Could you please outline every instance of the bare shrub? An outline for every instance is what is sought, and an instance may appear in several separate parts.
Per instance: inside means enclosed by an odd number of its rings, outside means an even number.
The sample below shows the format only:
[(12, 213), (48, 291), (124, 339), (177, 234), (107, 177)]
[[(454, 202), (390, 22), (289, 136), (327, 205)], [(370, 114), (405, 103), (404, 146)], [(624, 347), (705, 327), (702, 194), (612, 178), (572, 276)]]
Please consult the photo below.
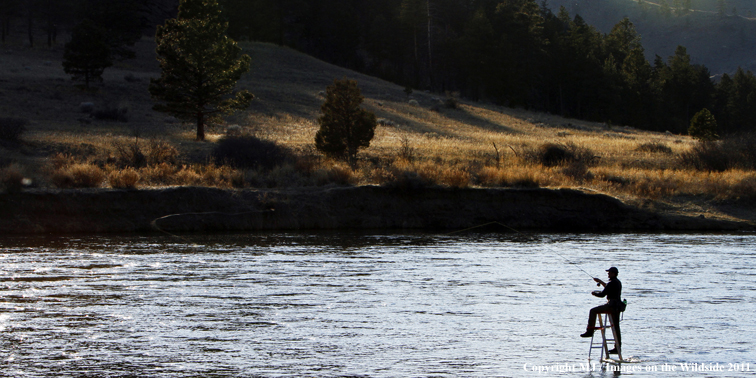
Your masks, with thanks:
[(173, 183), (177, 185), (186, 185), (191, 186), (198, 185), (202, 183), (202, 176), (196, 171), (190, 167), (184, 166), (173, 175)]
[(690, 150), (680, 155), (680, 160), (683, 165), (702, 171), (716, 171), (721, 172), (730, 169), (746, 169), (744, 170), (756, 169), (756, 133), (751, 133), (747, 134), (730, 136), (720, 141), (701, 141)]
[(28, 120), (17, 118), (0, 118), (0, 140), (11, 141), (18, 141), (25, 132), (28, 124)]
[(565, 144), (547, 143), (540, 146), (536, 149), (532, 149), (525, 152), (524, 156), (526, 160), (540, 164), (546, 167), (551, 167), (579, 162), (589, 166), (595, 164), (598, 158), (590, 149), (577, 146), (571, 143)]
[(64, 167), (71, 165), (75, 163), (74, 157), (69, 154), (65, 153), (57, 153), (52, 156), (50, 161), (54, 170), (57, 170)]
[(270, 169), (287, 161), (291, 158), (291, 154), (287, 149), (276, 144), (276, 143), (259, 139), (253, 136), (228, 136), (221, 139), (213, 151), (213, 158), (217, 164), (227, 164), (235, 167), (256, 168)]
[(258, 170), (248, 171), (247, 175), (248, 181), (251, 185), (259, 187), (289, 187), (306, 186), (310, 182), (309, 177), (314, 178), (319, 184), (324, 185), (330, 183), (324, 168), (315, 169), (306, 175), (301, 173), (296, 167), (296, 165), (288, 164), (279, 165), (267, 172), (262, 172)]
[(105, 179), (105, 174), (103, 170), (96, 165), (79, 163), (59, 168), (60, 169), (55, 170), (51, 178), (54, 185), (60, 188), (93, 188), (100, 187)]
[(145, 167), (139, 170), (141, 178), (141, 182), (155, 185), (164, 184), (173, 184), (173, 178), (175, 174), (180, 168), (167, 163), (161, 163), (156, 165)]
[(100, 120), (104, 120), (124, 122), (128, 122), (128, 118), (129, 106), (127, 103), (121, 103), (116, 105), (106, 104), (100, 108), (96, 109), (91, 113), (94, 118)]
[(690, 150), (681, 154), (680, 159), (683, 165), (691, 167), (697, 170), (714, 171), (725, 171), (731, 167), (730, 152), (726, 151), (722, 148), (722, 143), (716, 142), (700, 142)]
[(153, 139), (148, 144), (146, 156), (147, 164), (150, 165), (155, 165), (164, 163), (175, 164), (178, 162), (179, 152), (173, 145), (163, 140)]
[(377, 172), (376, 179), (380, 180), (382, 186), (405, 190), (415, 190), (434, 186), (435, 183), (426, 172), (421, 175), (417, 166), (403, 161), (396, 161), (391, 166), (384, 168)]
[(336, 163), (319, 168), (312, 173), (312, 179), (316, 185), (322, 186), (324, 185), (333, 184), (345, 186), (355, 184), (358, 180), (358, 175), (348, 166), (344, 164)]
[(439, 180), (443, 184), (453, 188), (465, 188), (469, 187), (471, 181), (471, 177), (470, 173), (462, 169), (456, 168), (452, 168), (441, 171)]
[(457, 109), (459, 106), (459, 102), (457, 98), (459, 94), (458, 92), (451, 92), (447, 91), (446, 93), (446, 97), (443, 102), (444, 107), (448, 109)]
[(752, 177), (746, 177), (741, 180), (735, 184), (728, 187), (730, 193), (730, 197), (737, 198), (752, 198), (756, 197), (756, 178)]
[(109, 185), (113, 188), (124, 189), (135, 189), (141, 178), (140, 174), (136, 170), (132, 168), (126, 168), (122, 170), (115, 170), (109, 173), (108, 177), (108, 181)]
[(396, 171), (392, 171), (384, 176), (385, 180), (382, 182), (382, 186), (392, 188), (407, 190), (421, 189), (434, 186), (434, 184), (421, 176), (416, 171), (406, 170), (400, 170)]
[(121, 141), (113, 141), (113, 147), (116, 153), (115, 159), (117, 164), (122, 167), (129, 167), (140, 168), (147, 165), (147, 158), (143, 152), (137, 140), (132, 143), (129, 143)]
[(407, 135), (402, 135), (400, 142), (400, 149), (399, 147), (398, 157), (408, 162), (413, 162), (415, 155), (415, 149), (413, 148)]
[(672, 195), (677, 192), (684, 183), (678, 180), (675, 180), (668, 177), (644, 177), (635, 181), (631, 186), (632, 193), (641, 197), (650, 198), (659, 198)]
[(175, 164), (178, 162), (179, 152), (174, 146), (165, 141), (157, 139), (150, 140), (147, 144), (146, 148), (143, 148), (141, 143), (138, 138), (132, 142), (116, 141), (112, 144), (116, 154), (115, 158), (117, 166), (126, 167), (141, 168), (150, 165), (157, 165), (162, 163)]
[(196, 168), (199, 172), (202, 185), (223, 188), (228, 188), (233, 187), (231, 183), (235, 172), (235, 170), (228, 166), (220, 166), (213, 164), (208, 164), (206, 165), (196, 166)]
[(330, 182), (335, 183), (339, 185), (350, 185), (354, 177), (354, 173), (350, 167), (344, 165), (336, 164), (331, 167), (328, 171), (328, 178)]
[(671, 148), (663, 143), (655, 142), (645, 143), (641, 144), (636, 147), (636, 151), (642, 152), (657, 153), (670, 154), (673, 152)]
[(562, 168), (561, 173), (566, 176), (578, 182), (588, 181), (593, 179), (593, 175), (588, 169), (585, 163), (581, 161), (574, 161), (569, 163), (566, 167)]
[(7, 192), (12, 193), (16, 193), (20, 192), (23, 187), (24, 175), (21, 168), (16, 164), (12, 164), (4, 168), (0, 169), (0, 188), (2, 188)]
[(527, 188), (540, 187), (541, 185), (533, 170), (522, 167), (510, 167), (502, 169), (491, 167), (484, 167), (477, 173), (477, 180), (482, 186), (491, 187), (514, 187)]

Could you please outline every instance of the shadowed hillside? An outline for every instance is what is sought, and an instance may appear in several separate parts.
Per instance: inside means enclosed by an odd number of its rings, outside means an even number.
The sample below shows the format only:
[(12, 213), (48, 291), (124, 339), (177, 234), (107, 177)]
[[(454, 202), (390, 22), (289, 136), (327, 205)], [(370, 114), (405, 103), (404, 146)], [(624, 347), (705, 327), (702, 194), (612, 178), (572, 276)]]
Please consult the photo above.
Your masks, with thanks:
[[(28, 131), (19, 142), (0, 144), (0, 169), (15, 171), (30, 179), (31, 187), (44, 188), (66, 187), (75, 175), (95, 176), (90, 187), (123, 187), (124, 171), (136, 178), (132, 187), (151, 188), (188, 185), (227, 188), (280, 188), (340, 185), (380, 185), (399, 188), (448, 187), (517, 187), (578, 188), (585, 191), (606, 193), (633, 204), (655, 211), (703, 214), (729, 219), (752, 219), (747, 199), (753, 197), (756, 176), (752, 171), (732, 170), (709, 172), (682, 167), (680, 159), (696, 145), (690, 137), (582, 121), (455, 98), (453, 94), (415, 92), (408, 95), (403, 87), (329, 64), (290, 49), (262, 43), (242, 43), (245, 52), (252, 57), (252, 69), (238, 84), (257, 96), (248, 110), (227, 119), (226, 123), (212, 127), (205, 142), (194, 141), (192, 128), (153, 110), (147, 88), (150, 78), (160, 75), (154, 56), (154, 42), (146, 38), (136, 44), (137, 59), (121, 62), (105, 71), (103, 83), (92, 93), (76, 88), (60, 67), (62, 48), (8, 48), (0, 52), (0, 69), (0, 113), (28, 121)], [(316, 152), (313, 145), (324, 87), (343, 77), (357, 80), (365, 98), (364, 106), (381, 120), (370, 147), (360, 153), (358, 168), (351, 169), (340, 162), (327, 159)], [(274, 142), (286, 148), (291, 158), (272, 169), (228, 166), (213, 158), (213, 152), (232, 124), (239, 133)], [(98, 110), (125, 109), (126, 119), (116, 120), (96, 116)], [(88, 114), (81, 104), (90, 102), (95, 111)], [(145, 156), (138, 164), (133, 160), (135, 151)], [(547, 156), (554, 153), (563, 154), (555, 160)]]
[(720, 13), (718, 0), (706, 0), (690, 1), (691, 7), (687, 10), (676, 10), (672, 0), (666, 0), (669, 10), (668, 14), (663, 14), (665, 0), (550, 0), (547, 5), (556, 13), (562, 5), (573, 16), (578, 14), (590, 24), (605, 33), (610, 32), (613, 26), (624, 17), (628, 16), (641, 36), (647, 59), (653, 62), (655, 54), (665, 58), (674, 54), (675, 48), (679, 45), (685, 46), (694, 63), (706, 65), (713, 74), (732, 73), (739, 67), (752, 71), (756, 70), (756, 2), (749, 0), (729, 0), (725, 2), (724, 13)]

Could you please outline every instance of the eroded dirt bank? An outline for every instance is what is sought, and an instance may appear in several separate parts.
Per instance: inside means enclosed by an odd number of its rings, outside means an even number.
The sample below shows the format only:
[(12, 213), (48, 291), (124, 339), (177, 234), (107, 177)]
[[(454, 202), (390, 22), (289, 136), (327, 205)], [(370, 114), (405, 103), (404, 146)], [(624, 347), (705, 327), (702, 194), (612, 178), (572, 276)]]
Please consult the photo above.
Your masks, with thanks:
[(315, 188), (283, 190), (228, 190), (194, 187), (182, 187), (148, 190), (35, 190), (0, 195), (0, 234), (141, 232), (162, 230), (172, 232), (339, 229), (420, 229), (459, 230), (495, 221), (517, 230), (627, 231), (688, 230), (752, 230), (753, 226), (744, 222), (725, 221), (698, 217), (672, 216), (648, 212), (631, 207), (612, 197), (565, 189), (404, 189), (364, 186), (357, 187)]

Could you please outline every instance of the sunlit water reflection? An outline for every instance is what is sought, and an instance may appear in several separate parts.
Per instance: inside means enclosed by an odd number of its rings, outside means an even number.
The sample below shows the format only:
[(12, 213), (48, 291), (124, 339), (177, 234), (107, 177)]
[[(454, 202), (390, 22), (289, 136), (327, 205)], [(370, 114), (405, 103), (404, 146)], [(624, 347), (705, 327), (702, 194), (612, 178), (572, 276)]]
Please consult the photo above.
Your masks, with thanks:
[[(0, 238), (0, 354), (0, 376), (27, 377), (173, 377), (196, 376), (234, 377), (365, 376), (373, 377), (470, 376), (615, 376), (610, 372), (580, 368), (587, 361), (588, 341), (577, 336), (585, 329), (588, 309), (602, 302), (588, 294), (596, 288), (586, 272), (603, 279), (608, 266), (618, 265), (629, 306), (623, 321), (624, 355), (640, 362), (625, 365), (622, 375), (683, 377), (694, 376), (748, 376), (756, 372), (756, 320), (756, 273), (753, 235), (585, 234), (493, 234), (452, 236), (417, 234), (269, 234), (172, 237), (106, 236), (55, 238)], [(723, 367), (723, 371), (683, 372), (682, 366), (696, 363)], [(538, 368), (557, 370), (540, 374)]]

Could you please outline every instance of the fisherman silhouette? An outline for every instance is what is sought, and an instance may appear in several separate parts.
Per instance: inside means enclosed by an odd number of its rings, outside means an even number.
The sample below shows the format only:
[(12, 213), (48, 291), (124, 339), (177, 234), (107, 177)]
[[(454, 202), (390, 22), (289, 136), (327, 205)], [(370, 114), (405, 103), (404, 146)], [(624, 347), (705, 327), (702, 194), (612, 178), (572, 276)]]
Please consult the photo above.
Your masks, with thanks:
[(622, 283), (617, 279), (618, 271), (617, 267), (612, 267), (606, 270), (609, 280), (608, 284), (597, 278), (593, 280), (604, 287), (604, 291), (595, 291), (592, 293), (594, 296), (607, 298), (607, 303), (603, 305), (595, 307), (590, 310), (587, 331), (579, 336), (583, 337), (592, 337), (594, 333), (596, 318), (600, 313), (610, 312), (612, 317), (613, 322), (616, 333), (615, 338), (615, 348), (609, 351), (610, 354), (617, 354), (621, 347), (620, 324), (620, 311)]

